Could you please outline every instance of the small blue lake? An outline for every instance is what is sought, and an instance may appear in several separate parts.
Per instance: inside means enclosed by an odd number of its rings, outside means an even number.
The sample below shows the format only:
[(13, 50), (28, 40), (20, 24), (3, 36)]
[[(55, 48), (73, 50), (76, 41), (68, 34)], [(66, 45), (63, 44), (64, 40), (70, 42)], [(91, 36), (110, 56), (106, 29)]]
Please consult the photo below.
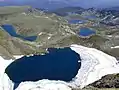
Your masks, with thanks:
[(72, 20), (68, 20), (68, 23), (73, 24), (82, 24), (86, 22), (82, 20), (70, 19)]
[(84, 16), (84, 18), (89, 19), (93, 19), (93, 20), (98, 18), (95, 16)]
[(97, 33), (95, 32), (97, 31), (92, 30), (88, 28), (82, 28), (80, 29), (78, 34), (80, 35), (78, 36), (83, 36), (84, 37), (89, 36)]
[(10, 78), (14, 83), (17, 83), (14, 85), (19, 86), (17, 85), (24, 81), (36, 81), (44, 79), (55, 80), (62, 80), (67, 82), (72, 80), (77, 74), (81, 66), (81, 62), (77, 62), (82, 59), (80, 59), (80, 55), (76, 53), (76, 52), (72, 50), (68, 47), (61, 49), (56, 49), (52, 48), (48, 49), (49, 53), (47, 53), (44, 55), (36, 55), (28, 57), (25, 56), (15, 61), (8, 66), (5, 71)]
[(14, 37), (18, 37), (23, 39), (26, 40), (31, 41), (35, 41), (37, 37), (38, 36), (33, 36), (25, 37), (21, 35), (17, 34), (15, 29), (12, 25), (6, 24), (4, 25), (1, 26), (1, 27), (12, 36)]
[(25, 40), (31, 41), (35, 41), (37, 38), (37, 36), (29, 36), (27, 37), (19, 36)]

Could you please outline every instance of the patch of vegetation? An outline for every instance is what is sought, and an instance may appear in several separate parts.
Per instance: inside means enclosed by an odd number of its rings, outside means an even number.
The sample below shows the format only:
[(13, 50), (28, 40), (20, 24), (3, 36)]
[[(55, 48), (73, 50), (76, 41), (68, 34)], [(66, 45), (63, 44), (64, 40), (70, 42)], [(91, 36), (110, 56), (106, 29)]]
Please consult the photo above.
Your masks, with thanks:
[(1, 40), (4, 36), (3, 32), (4, 31), (0, 30), (0, 38)]

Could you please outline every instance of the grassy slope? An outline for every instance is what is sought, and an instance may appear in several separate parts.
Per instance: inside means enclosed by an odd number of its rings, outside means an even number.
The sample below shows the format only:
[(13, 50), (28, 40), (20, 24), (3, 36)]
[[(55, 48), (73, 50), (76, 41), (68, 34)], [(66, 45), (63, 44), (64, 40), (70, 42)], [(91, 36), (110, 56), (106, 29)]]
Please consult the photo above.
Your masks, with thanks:
[[(71, 35), (69, 26), (68, 25), (66, 21), (62, 18), (58, 16), (51, 14), (47, 14), (40, 12), (42, 11), (37, 11), (33, 9), (30, 8), (30, 10), (32, 11), (27, 10), (29, 9), (29, 7), (19, 7), (13, 6), (15, 7), (4, 7), (0, 8), (0, 12), (1, 22), (0, 24), (12, 24), (15, 28), (17, 32), (18, 33), (24, 35), (22, 36), (26, 36), (37, 35), (38, 36), (37, 40), (33, 42), (26, 41), (16, 38), (11, 37), (11, 39), (8, 43), (6, 38), (5, 40), (4, 38), (5, 42), (3, 45), (5, 45), (5, 48), (9, 48), (7, 50), (13, 54), (17, 53), (14, 49), (18, 48), (20, 50), (17, 50), (18, 52), (18, 54), (27, 54), (36, 53), (40, 53), (44, 52), (46, 48), (54, 46), (56, 46), (57, 42), (58, 41), (65, 38), (67, 35)], [(45, 33), (39, 36), (38, 34), (42, 32), (43, 33)], [(47, 38), (50, 36), (51, 34), (51, 36), (50, 40)], [(10, 50), (9, 46), (10, 44), (11, 48)], [(2, 17), (3, 16), (5, 17)], [(40, 46), (42, 47), (39, 47)], [(25, 50), (26, 49), (28, 50)]]

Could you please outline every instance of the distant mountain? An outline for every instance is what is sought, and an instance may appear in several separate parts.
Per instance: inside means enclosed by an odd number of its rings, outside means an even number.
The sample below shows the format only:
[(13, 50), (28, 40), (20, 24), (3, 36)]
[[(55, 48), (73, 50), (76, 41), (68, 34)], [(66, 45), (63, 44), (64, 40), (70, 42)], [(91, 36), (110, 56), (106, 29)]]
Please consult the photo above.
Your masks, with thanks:
[(85, 10), (83, 8), (79, 7), (62, 7), (64, 8), (59, 8), (52, 11), (54, 11), (61, 12), (59, 11), (66, 12), (75, 12)]
[(54, 10), (48, 11), (54, 13), (61, 16), (65, 16), (69, 14), (76, 13), (80, 14), (82, 12), (86, 10), (80, 7), (62, 7), (64, 8), (59, 8)]
[(118, 7), (106, 8), (101, 9), (91, 8), (86, 9), (79, 7), (62, 7), (64, 8), (59, 8), (54, 10), (48, 11), (54, 13), (61, 16), (69, 16), (78, 14), (80, 16), (87, 19), (92, 19), (90, 20), (94, 19), (93, 20), (95, 19), (98, 20), (99, 23), (113, 26), (118, 25), (119, 25), (119, 12), (117, 11), (118, 9)]
[(50, 10), (54, 10), (59, 8), (66, 7), (70, 6), (68, 3), (59, 1), (46, 1), (44, 2), (36, 4), (38, 5), (34, 4), (33, 6), (39, 8)]
[(101, 0), (95, 1), (97, 0), (92, 0), (91, 2), (88, 0), (2, 0), (2, 2), (4, 2), (11, 5), (11, 4), (14, 5), (27, 5), (25, 4), (29, 5), (41, 8), (55, 9), (56, 8), (66, 7), (67, 5), (70, 6), (75, 6), (76, 7), (77, 6), (85, 8), (89, 8), (93, 7), (98, 8), (103, 8), (112, 7), (119, 6), (119, 4), (118, 0), (113, 0), (115, 1), (111, 0)]
[(14, 6), (19, 5), (29, 5), (36, 8), (39, 8), (51, 10), (64, 7), (73, 6), (70, 4), (71, 3), (66, 0), (62, 1), (63, 0), (24, 0), (26, 1), (20, 0), (11, 0), (9, 1), (4, 1), (0, 2), (0, 6), (3, 6), (16, 5)]
[(113, 7), (109, 8), (106, 8), (106, 10), (112, 10), (119, 11), (119, 7)]
[(9, 4), (4, 2), (0, 2), (0, 6), (7, 6), (11, 4)]

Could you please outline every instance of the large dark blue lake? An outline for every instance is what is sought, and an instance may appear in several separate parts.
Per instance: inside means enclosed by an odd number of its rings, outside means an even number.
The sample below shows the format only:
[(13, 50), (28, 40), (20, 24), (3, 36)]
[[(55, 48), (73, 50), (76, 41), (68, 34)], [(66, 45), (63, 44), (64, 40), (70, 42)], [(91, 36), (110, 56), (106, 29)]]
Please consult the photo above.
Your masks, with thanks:
[(95, 31), (88, 28), (82, 28), (79, 30), (79, 34), (78, 32), (79, 36), (81, 36), (86, 37), (97, 33)]
[(16, 86), (20, 83), (24, 81), (37, 81), (42, 79), (57, 80), (62, 80), (67, 82), (72, 80), (77, 74), (81, 66), (81, 62), (77, 62), (82, 59), (80, 59), (80, 55), (76, 53), (76, 52), (72, 50), (68, 47), (61, 49), (56, 49), (52, 48), (48, 49), (49, 53), (47, 53), (44, 55), (36, 55), (28, 57), (25, 56), (15, 61), (8, 66), (5, 71), (9, 77), (15, 84)]
[(4, 25), (1, 26), (1, 27), (12, 36), (14, 37), (18, 37), (24, 39), (25, 40), (32, 41), (36, 40), (37, 36), (33, 36), (25, 37), (21, 35), (17, 34), (15, 29), (12, 25), (6, 24)]

